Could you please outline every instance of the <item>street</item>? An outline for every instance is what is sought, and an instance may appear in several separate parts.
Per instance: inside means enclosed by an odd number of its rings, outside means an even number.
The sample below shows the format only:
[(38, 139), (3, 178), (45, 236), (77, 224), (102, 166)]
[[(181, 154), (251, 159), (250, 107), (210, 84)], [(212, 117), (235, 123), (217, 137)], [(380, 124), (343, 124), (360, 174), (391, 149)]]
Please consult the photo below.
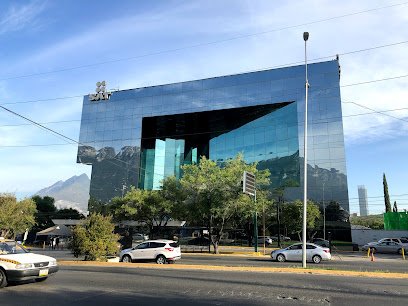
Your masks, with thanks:
[(353, 277), (347, 277), (274, 273), (228, 272), (183, 270), (166, 270), (165, 266), (161, 269), (150, 269), (99, 267), (62, 266), (60, 271), (54, 276), (42, 283), (31, 282), (9, 286), (0, 290), (1, 305), (188, 305), (269, 305), (273, 304), (320, 305), (383, 305), (387, 303), (397, 305), (406, 305), (408, 294), (406, 290), (406, 279), (388, 279)]
[[(403, 261), (401, 256), (394, 254), (380, 254), (376, 255), (374, 263), (368, 258), (364, 252), (349, 252), (337, 253), (332, 254), (332, 260), (327, 262), (322, 262), (317, 265), (312, 263), (308, 263), (308, 267), (323, 269), (351, 270), (356, 271), (380, 271), (404, 273), (408, 273), (408, 260)], [(280, 263), (272, 261), (269, 255), (263, 256), (247, 256), (243, 255), (239, 256), (221, 255), (217, 255), (205, 253), (182, 253), (182, 258), (178, 263), (189, 265), (211, 265), (234, 266), (274, 267), (301, 267), (301, 262), (288, 262)], [(32, 252), (51, 256), (61, 260), (76, 260), (69, 250), (57, 251), (37, 249)]]

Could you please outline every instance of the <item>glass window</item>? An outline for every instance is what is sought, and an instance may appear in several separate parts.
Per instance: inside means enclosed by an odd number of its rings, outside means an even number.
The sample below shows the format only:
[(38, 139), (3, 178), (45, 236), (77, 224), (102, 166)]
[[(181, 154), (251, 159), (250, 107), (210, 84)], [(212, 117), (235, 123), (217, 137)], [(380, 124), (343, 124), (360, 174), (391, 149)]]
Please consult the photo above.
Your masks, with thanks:
[(144, 242), (146, 243), (142, 243), (136, 246), (134, 249), (144, 249), (148, 248), (149, 244), (148, 242)]
[(151, 242), (150, 241), (148, 249), (149, 248), (160, 248), (165, 246), (165, 243)]

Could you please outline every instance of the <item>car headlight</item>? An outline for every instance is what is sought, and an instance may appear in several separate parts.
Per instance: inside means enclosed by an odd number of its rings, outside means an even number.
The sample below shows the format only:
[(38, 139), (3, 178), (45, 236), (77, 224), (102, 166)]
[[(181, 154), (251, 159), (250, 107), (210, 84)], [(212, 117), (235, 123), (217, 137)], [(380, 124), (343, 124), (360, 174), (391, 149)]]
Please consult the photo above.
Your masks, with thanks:
[(49, 262), (49, 266), (56, 266), (57, 265), (57, 261), (55, 260)]
[(33, 268), (33, 264), (31, 263), (21, 263), (23, 264), (18, 264), (16, 265), (16, 269), (26, 269)]

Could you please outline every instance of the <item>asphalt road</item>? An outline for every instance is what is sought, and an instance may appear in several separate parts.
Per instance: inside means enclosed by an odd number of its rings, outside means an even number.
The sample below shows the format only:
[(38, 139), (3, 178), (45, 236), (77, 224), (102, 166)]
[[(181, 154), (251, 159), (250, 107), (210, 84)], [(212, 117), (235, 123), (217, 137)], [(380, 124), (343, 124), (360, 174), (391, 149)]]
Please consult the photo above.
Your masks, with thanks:
[(312, 275), (301, 275), (262, 273), (179, 270), (175, 271), (166, 270), (165, 266), (161, 269), (114, 268), (100, 267), (62, 266), (60, 271), (45, 282), (39, 283), (32, 282), (10, 286), (0, 290), (0, 302), (1, 306), (12, 305), (77, 305), (175, 305), (270, 305), (274, 304), (303, 305), (381, 305), (387, 304), (400, 305), (407, 305), (408, 298), (406, 279), (373, 279)]

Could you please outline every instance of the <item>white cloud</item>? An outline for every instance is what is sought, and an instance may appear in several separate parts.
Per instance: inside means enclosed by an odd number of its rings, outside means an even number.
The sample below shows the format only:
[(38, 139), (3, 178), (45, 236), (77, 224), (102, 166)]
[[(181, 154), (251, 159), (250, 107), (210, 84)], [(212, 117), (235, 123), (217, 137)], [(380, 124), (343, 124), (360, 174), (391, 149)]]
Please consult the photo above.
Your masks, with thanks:
[(32, 1), (25, 5), (17, 6), (13, 5), (7, 10), (3, 12), (0, 16), (0, 35), (10, 32), (14, 32), (22, 30), (28, 27), (33, 27), (33, 24), (36, 23), (38, 17), (45, 7), (46, 1)]

